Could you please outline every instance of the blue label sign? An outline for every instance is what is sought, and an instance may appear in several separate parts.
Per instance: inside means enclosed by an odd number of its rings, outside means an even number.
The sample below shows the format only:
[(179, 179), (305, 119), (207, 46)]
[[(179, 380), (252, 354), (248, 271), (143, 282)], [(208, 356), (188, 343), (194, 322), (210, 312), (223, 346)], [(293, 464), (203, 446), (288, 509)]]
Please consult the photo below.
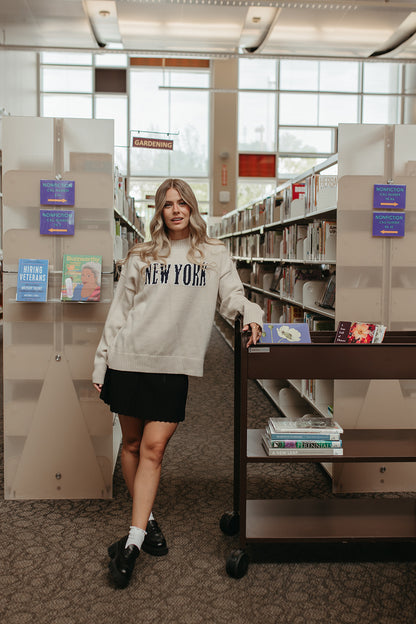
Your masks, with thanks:
[(373, 215), (373, 236), (380, 237), (403, 237), (405, 232), (405, 213), (375, 212)]
[(74, 210), (40, 209), (40, 234), (45, 235), (74, 235)]
[(75, 202), (75, 181), (65, 180), (40, 180), (40, 205), (62, 205), (73, 206)]
[(382, 185), (374, 185), (373, 205), (373, 209), (389, 210), (390, 209), (404, 210), (406, 201), (406, 186), (404, 185), (380, 184)]

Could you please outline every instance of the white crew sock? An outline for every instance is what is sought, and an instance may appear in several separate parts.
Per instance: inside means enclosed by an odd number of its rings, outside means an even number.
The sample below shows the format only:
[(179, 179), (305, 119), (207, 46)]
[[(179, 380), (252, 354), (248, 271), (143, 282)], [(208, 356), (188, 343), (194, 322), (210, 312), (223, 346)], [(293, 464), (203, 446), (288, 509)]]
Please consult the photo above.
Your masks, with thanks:
[(142, 546), (144, 539), (146, 535), (146, 531), (135, 526), (130, 526), (130, 531), (126, 543), (125, 548), (133, 544), (140, 550)]
[(153, 512), (151, 512), (149, 517), (149, 521), (154, 520)]

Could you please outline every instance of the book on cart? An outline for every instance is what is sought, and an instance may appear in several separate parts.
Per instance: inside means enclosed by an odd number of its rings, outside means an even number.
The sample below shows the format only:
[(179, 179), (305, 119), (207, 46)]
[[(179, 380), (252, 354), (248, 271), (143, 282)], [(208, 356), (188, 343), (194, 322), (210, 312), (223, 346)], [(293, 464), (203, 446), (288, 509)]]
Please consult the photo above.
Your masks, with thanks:
[(272, 434), (284, 434), (287, 439), (288, 433), (292, 434), (325, 435), (337, 435), (337, 438), (326, 438), (329, 439), (338, 439), (343, 430), (341, 426), (332, 418), (327, 418), (311, 414), (307, 414), (302, 417), (297, 418), (273, 417), (269, 418), (268, 423)]
[(339, 321), (334, 342), (337, 343), (365, 344), (371, 344), (380, 343), (383, 341), (386, 330), (386, 326), (380, 324), (363, 322)]
[(269, 456), (296, 455), (319, 455), (323, 456), (332, 455), (343, 455), (343, 447), (322, 447), (314, 448), (316, 447), (308, 448), (297, 447), (289, 448), (276, 448), (271, 445), (266, 435), (262, 434), (262, 443), (266, 452)]
[(264, 323), (262, 334), (257, 344), (288, 344), (311, 343), (310, 331), (308, 324), (303, 322), (304, 323)]
[(342, 447), (342, 441), (339, 433), (335, 434), (272, 434), (269, 426), (266, 426), (265, 435), (270, 445), (275, 448), (331, 448)]
[(307, 413), (304, 417), (296, 418), (282, 418), (270, 417), (265, 431), (262, 435), (262, 443), (265, 450), (268, 455), (343, 455), (341, 435), (343, 429), (337, 422), (330, 418), (326, 418)]

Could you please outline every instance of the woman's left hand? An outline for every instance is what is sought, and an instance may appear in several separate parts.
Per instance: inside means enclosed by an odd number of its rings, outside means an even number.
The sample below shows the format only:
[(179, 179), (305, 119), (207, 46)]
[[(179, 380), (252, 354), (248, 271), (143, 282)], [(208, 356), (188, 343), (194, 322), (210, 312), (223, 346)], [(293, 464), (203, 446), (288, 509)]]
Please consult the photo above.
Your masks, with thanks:
[(258, 344), (257, 343), (260, 338), (262, 333), (262, 329), (261, 326), (256, 323), (251, 323), (244, 326), (242, 331), (245, 332), (251, 331), (251, 334), (247, 343), (247, 348), (254, 344)]

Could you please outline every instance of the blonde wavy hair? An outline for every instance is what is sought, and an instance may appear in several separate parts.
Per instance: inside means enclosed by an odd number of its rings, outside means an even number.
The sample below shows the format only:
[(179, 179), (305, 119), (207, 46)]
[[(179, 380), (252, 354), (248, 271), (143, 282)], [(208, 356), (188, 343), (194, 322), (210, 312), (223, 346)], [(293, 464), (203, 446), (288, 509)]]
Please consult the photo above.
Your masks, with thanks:
[(169, 236), (169, 231), (164, 222), (163, 215), (167, 191), (172, 188), (178, 192), (182, 200), (186, 203), (190, 210), (190, 220), (189, 224), (190, 236), (190, 247), (187, 256), (190, 261), (200, 265), (204, 262), (203, 244), (223, 244), (216, 239), (208, 237), (206, 223), (200, 214), (196, 197), (188, 183), (181, 179), (168, 178), (158, 188), (155, 195), (155, 213), (150, 223), (150, 231), (151, 241), (137, 244), (130, 249), (124, 263), (133, 255), (139, 256), (142, 261), (149, 265), (152, 261), (165, 261), (170, 254), (171, 248), (171, 242)]

